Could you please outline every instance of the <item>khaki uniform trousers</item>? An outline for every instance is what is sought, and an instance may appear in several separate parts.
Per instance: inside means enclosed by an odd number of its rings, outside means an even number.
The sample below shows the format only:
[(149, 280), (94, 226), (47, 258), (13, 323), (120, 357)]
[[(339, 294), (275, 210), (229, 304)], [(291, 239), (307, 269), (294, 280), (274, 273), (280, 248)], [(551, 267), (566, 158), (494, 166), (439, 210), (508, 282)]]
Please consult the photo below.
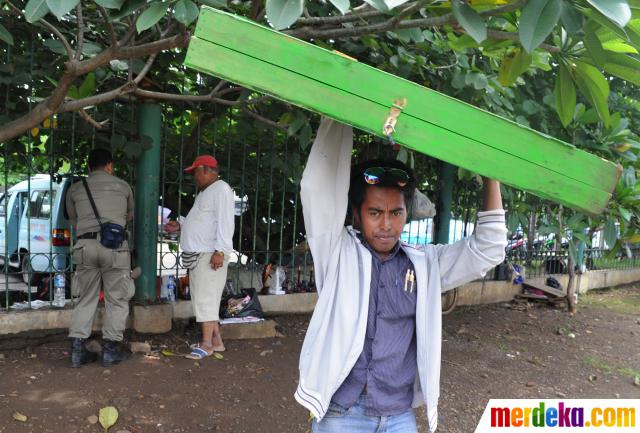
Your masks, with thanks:
[(105, 314), (102, 331), (103, 339), (114, 341), (122, 341), (127, 319), (129, 312), (129, 301), (134, 294), (135, 288), (130, 272), (130, 255), (127, 241), (124, 241), (119, 249), (108, 249), (101, 245), (97, 239), (80, 239), (75, 245), (72, 252), (73, 261), (76, 268), (72, 283), (73, 296), (79, 296), (73, 312), (69, 338), (88, 338), (91, 334), (99, 300), (100, 289), (104, 289), (105, 309)]

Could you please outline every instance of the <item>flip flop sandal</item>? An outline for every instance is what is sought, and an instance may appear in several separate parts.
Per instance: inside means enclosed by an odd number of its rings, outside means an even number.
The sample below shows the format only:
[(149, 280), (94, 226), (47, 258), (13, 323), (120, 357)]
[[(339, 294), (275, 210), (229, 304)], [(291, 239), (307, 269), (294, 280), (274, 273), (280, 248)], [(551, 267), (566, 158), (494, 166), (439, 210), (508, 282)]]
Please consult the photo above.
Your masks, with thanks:
[(190, 354), (184, 356), (188, 359), (196, 360), (200, 360), (212, 355), (213, 351), (210, 353), (200, 347), (195, 347)]
[[(226, 351), (226, 347), (224, 346), (214, 346), (213, 349), (214, 352), (222, 352)], [(192, 350), (202, 347), (198, 344), (200, 343), (194, 343), (189, 346), (189, 348)]]

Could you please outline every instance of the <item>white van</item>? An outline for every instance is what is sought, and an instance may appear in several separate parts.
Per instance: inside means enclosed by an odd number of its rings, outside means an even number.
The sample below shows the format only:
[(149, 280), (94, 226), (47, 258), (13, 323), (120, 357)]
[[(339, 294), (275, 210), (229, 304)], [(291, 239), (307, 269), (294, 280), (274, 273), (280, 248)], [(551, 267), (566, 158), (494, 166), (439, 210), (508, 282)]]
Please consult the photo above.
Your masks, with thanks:
[(8, 261), (10, 267), (17, 268), (21, 271), (24, 282), (32, 286), (37, 286), (39, 282), (48, 272), (68, 272), (70, 267), (69, 248), (71, 241), (70, 225), (64, 211), (64, 198), (71, 181), (69, 177), (52, 176), (39, 174), (17, 184), (6, 191), (0, 189), (0, 262)]

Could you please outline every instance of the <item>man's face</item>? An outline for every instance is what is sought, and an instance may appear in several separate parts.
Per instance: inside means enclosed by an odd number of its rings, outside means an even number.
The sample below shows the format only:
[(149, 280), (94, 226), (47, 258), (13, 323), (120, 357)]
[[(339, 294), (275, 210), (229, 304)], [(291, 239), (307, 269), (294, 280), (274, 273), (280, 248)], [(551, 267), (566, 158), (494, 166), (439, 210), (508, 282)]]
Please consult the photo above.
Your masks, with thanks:
[(360, 213), (354, 212), (357, 223), (365, 240), (381, 258), (385, 258), (393, 248), (400, 237), (407, 218), (407, 212), (403, 194), (398, 188), (368, 187), (366, 191), (365, 199), (361, 207)]
[(213, 181), (216, 176), (216, 174), (210, 170), (205, 167), (201, 166), (195, 168), (193, 172), (194, 180), (199, 189), (207, 186)]

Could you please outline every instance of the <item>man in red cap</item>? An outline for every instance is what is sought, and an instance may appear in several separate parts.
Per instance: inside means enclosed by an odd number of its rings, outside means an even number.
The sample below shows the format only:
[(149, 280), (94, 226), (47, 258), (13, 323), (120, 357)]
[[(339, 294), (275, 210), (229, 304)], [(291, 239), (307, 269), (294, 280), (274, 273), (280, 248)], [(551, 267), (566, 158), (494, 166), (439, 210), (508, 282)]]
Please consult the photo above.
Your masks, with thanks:
[(187, 357), (191, 359), (200, 359), (225, 349), (219, 330), (219, 307), (224, 286), (226, 282), (229, 258), (232, 251), (232, 239), (234, 231), (234, 193), (230, 186), (220, 178), (217, 160), (211, 155), (200, 155), (185, 171), (192, 174), (199, 191), (194, 203), (181, 227), (177, 221), (172, 221), (165, 225), (165, 230), (170, 233), (181, 230), (180, 243), (182, 251), (182, 265), (190, 270), (189, 276), (191, 299), (196, 321), (201, 324), (202, 336), (200, 343), (193, 346), (192, 351)]

